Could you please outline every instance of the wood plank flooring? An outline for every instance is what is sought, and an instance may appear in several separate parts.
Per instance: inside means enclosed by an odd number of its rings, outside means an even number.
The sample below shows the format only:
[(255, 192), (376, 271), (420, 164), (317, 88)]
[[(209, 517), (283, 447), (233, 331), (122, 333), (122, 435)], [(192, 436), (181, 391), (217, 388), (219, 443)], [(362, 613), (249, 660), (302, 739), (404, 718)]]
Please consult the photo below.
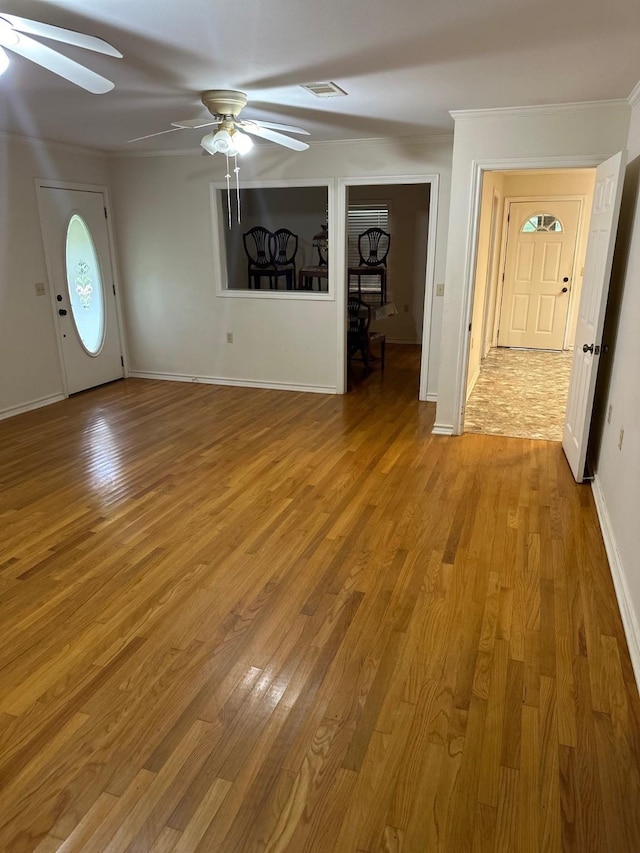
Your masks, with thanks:
[(430, 853), (434, 851), (640, 851), (640, 705), (589, 487), (574, 484), (558, 443), (469, 434), (456, 439), (430, 435), (435, 407), (417, 401), (419, 353), (413, 348), (389, 347), (385, 374), (376, 371), (345, 397), (135, 380), (123, 381), (0, 423), (0, 851), (152, 851), (340, 853)]

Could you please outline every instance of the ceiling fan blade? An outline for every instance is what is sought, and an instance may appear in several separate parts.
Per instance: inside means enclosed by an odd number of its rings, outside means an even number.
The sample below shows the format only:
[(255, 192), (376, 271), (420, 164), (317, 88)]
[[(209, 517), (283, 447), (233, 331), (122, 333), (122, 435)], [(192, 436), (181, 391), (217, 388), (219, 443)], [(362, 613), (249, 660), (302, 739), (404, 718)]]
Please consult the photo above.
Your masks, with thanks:
[(103, 39), (63, 28), (9, 14), (0, 13), (0, 17), (10, 23), (13, 28), (20, 32), (61, 42), (118, 58), (122, 58), (122, 54), (115, 48)]
[(256, 125), (249, 126), (249, 123), (243, 124), (242, 130), (248, 133), (268, 140), (279, 144), (292, 150), (301, 151), (308, 149), (309, 145), (301, 140), (289, 138), (283, 134), (267, 128)]
[(186, 121), (171, 122), (172, 127), (182, 129), (195, 129), (212, 126), (220, 123), (220, 120), (209, 118), (196, 119), (184, 120)]
[(158, 132), (156, 132), (139, 137), (133, 139), (127, 140), (127, 143), (131, 143), (151, 138), (183, 129), (184, 128), (178, 127), (171, 127), (171, 128)]
[(25, 35), (14, 32), (17, 42), (5, 45), (0, 38), (0, 44), (12, 51), (58, 75), (94, 94), (106, 93), (114, 88), (114, 83), (80, 64), (45, 46)]
[(235, 123), (241, 126), (248, 125), (256, 125), (270, 129), (303, 135), (310, 135), (309, 132), (299, 127), (283, 124), (259, 120), (240, 120)]

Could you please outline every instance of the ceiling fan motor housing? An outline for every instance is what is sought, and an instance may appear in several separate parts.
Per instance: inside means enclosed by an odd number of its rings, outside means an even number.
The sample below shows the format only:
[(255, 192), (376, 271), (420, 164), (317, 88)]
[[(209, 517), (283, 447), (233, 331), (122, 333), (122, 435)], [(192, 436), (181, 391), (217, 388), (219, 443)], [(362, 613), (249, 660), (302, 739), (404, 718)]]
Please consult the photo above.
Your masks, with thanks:
[(247, 102), (247, 95), (243, 92), (231, 90), (209, 90), (202, 92), (201, 97), (202, 103), (213, 116), (230, 116), (237, 117)]

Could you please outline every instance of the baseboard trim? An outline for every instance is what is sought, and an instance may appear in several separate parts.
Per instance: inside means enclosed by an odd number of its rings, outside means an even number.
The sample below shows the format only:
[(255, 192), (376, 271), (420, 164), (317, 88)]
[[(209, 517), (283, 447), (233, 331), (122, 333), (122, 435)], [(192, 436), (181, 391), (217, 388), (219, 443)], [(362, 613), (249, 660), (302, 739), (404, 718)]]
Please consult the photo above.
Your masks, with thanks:
[(447, 424), (435, 423), (432, 430), (432, 434), (436, 435), (453, 436), (454, 434), (454, 430), (453, 425)]
[(15, 416), (24, 413), (59, 402), (64, 401), (66, 398), (64, 394), (59, 393), (41, 398), (22, 405), (10, 407), (4, 410), (0, 411), (0, 420), (7, 419)]
[(597, 474), (591, 484), (598, 517), (606, 551), (629, 650), (632, 665), (637, 685), (640, 686), (640, 630), (634, 613), (630, 605), (630, 599), (624, 569), (614, 535), (603, 491)]
[(438, 397), (437, 392), (427, 392), (426, 397), (426, 401), (429, 402), (437, 402)]
[[(422, 344), (421, 340), (410, 340), (391, 337), (385, 333), (387, 343), (401, 345), (414, 346), (418, 346)], [(380, 331), (384, 331), (382, 328)]]
[(155, 380), (185, 382), (226, 386), (241, 387), (274, 390), (281, 390), (325, 394), (337, 394), (337, 388), (333, 386), (319, 386), (290, 383), (278, 383), (239, 379), (166, 373), (142, 371), (130, 371), (128, 375), (132, 378), (151, 379)]

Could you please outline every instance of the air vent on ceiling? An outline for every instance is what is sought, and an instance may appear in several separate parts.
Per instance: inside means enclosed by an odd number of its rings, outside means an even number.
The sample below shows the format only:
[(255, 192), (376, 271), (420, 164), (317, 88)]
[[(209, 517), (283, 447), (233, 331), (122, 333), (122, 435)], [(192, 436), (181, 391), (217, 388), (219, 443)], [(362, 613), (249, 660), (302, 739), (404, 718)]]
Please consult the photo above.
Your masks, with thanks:
[(333, 82), (315, 82), (313, 83), (301, 84), (302, 88), (308, 91), (317, 97), (324, 98), (342, 96), (348, 95), (347, 93)]

